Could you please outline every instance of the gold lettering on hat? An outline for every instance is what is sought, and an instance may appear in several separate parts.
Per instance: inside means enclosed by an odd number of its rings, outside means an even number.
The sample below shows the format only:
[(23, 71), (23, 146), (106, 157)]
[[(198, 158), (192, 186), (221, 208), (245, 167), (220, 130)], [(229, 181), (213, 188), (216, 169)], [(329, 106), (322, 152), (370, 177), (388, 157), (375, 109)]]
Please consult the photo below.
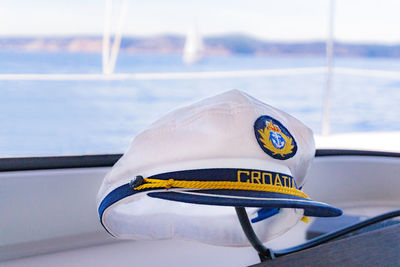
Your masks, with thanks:
[(238, 182), (242, 182), (256, 184), (268, 184), (276, 186), (284, 187), (289, 188), (293, 188), (297, 189), (296, 183), (292, 177), (284, 175), (277, 173), (275, 175), (275, 179), (273, 176), (274, 174), (269, 172), (259, 171), (255, 171), (237, 170), (237, 180)]
[[(242, 182), (241, 177), (242, 173), (243, 174), (247, 175), (247, 179), (250, 174), (250, 172), (248, 171), (238, 170), (237, 172), (237, 176), (238, 182)], [(248, 179), (244, 182), (250, 182), (250, 180)]]
[(292, 186), (291, 187), (296, 189), (296, 185), (294, 179), (292, 179)]
[(252, 171), (251, 174), (251, 183), (255, 183), (256, 180), (258, 184), (262, 184), (260, 180), (261, 178), (261, 173), (258, 171)]
[(281, 180), (280, 179), (279, 174), (276, 174), (275, 179), (274, 185), (277, 186), (282, 186)]
[(284, 178), (284, 187), (288, 187), (287, 183), (287, 179), (290, 177), (284, 176), (282, 175), (283, 180)]
[[(272, 184), (272, 175), (271, 173), (263, 172), (262, 177), (263, 184)], [(265, 176), (269, 176), (269, 182), (266, 183), (266, 181)]]

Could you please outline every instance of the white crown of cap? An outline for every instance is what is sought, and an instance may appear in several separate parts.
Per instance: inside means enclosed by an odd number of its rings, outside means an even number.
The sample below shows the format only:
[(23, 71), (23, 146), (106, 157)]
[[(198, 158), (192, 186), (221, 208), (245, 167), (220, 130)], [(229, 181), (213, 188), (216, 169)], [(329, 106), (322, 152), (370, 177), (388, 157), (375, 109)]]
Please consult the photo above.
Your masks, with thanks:
[[(113, 189), (129, 181), (138, 174), (146, 177), (159, 173), (189, 169), (214, 168), (249, 168), (280, 172), (293, 176), (298, 187), (303, 185), (305, 176), (315, 154), (315, 147), (312, 131), (301, 122), (288, 114), (258, 100), (239, 90), (231, 90), (175, 110), (164, 116), (152, 124), (145, 130), (135, 137), (130, 147), (127, 151), (106, 177), (99, 195), (101, 198)], [(291, 134), (297, 145), (297, 150), (293, 157), (283, 160), (274, 158), (265, 153), (258, 143), (254, 131), (254, 123), (262, 115), (269, 116), (280, 122)]]

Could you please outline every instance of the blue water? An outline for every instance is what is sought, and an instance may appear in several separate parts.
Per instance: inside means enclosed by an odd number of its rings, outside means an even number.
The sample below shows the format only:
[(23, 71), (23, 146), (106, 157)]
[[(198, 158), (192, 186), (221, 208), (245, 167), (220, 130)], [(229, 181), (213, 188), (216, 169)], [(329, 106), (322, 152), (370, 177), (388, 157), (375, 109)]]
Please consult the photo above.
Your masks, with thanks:
[[(316, 133), (320, 133), (323, 90), (325, 81), (324, 75), (299, 75), (256, 78), (232, 78), (200, 80), (140, 81), (0, 81), (0, 157), (9, 156), (30, 156), (111, 153), (122, 153), (128, 146), (131, 139), (143, 128), (167, 112), (177, 107), (214, 94), (235, 88), (245, 91), (254, 96), (295, 116), (311, 127)], [(400, 130), (400, 77), (396, 79), (335, 75), (332, 99), (331, 129), (333, 133)], [(273, 57), (221, 56), (209, 57), (194, 66), (184, 66), (179, 55), (137, 55), (121, 54), (117, 61), (116, 73), (230, 70), (277, 68), (312, 67), (323, 66), (326, 59), (317, 57)], [(0, 52), (0, 73), (101, 73), (101, 54), (55, 53), (20, 53)], [(356, 58), (336, 58), (335, 66), (371, 69), (400, 70), (400, 59)]]

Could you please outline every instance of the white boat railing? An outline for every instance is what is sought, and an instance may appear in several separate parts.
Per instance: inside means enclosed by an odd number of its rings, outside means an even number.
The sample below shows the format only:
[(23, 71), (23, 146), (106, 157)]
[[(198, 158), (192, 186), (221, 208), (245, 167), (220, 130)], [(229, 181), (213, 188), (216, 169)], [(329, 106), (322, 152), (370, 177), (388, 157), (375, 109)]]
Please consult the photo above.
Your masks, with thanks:
[(325, 72), (325, 67), (313, 67), (311, 68), (301, 68), (279, 69), (242, 70), (224, 71), (214, 71), (192, 72), (165, 72), (143, 73), (126, 73), (98, 74), (0, 74), (0, 81), (9, 80), (20, 80), (43, 81), (48, 81), (67, 80), (72, 81), (77, 80), (88, 80), (86, 81), (95, 80), (174, 80), (197, 79), (207, 79), (230, 78), (262, 77), (269, 76), (299, 75), (320, 74)]
[(337, 67), (333, 69), (335, 73), (340, 74), (350, 75), (357, 76), (376, 77), (383, 78), (390, 78), (399, 79), (400, 77), (400, 71), (381, 70), (367, 69), (348, 68), (338, 67)]
[[(269, 69), (249, 70), (217, 71), (189, 72), (175, 72), (133, 73), (120, 73), (104, 74), (100, 73), (94, 74), (25, 74), (0, 74), (0, 81), (84, 81), (107, 80), (179, 80), (202, 79), (238, 78), (262, 77), (275, 76), (313, 75), (316, 74), (326, 74), (328, 68), (324, 67), (306, 67), (302, 68)], [(400, 79), (400, 71), (378, 70), (365, 69), (349, 68), (335, 67), (331, 69), (333, 74), (337, 74), (359, 76)]]
[(335, 0), (330, 0), (328, 22), (328, 36), (326, 42), (326, 84), (324, 94), (322, 116), (322, 135), (328, 135), (330, 132), (330, 121), (331, 99), (331, 95), (333, 84), (333, 75), (334, 41), (334, 22)]

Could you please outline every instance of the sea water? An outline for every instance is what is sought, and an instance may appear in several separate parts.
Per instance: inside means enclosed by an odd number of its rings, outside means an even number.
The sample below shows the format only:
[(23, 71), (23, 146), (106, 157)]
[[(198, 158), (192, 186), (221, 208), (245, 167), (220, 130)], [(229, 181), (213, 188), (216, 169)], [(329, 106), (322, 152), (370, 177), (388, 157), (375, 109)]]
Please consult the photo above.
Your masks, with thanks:
[[(0, 157), (15, 156), (74, 155), (108, 153), (121, 153), (125, 151), (133, 137), (155, 120), (172, 109), (230, 89), (240, 89), (267, 103), (290, 113), (312, 128), (316, 134), (321, 132), (323, 94), (326, 82), (325, 74), (297, 75), (239, 78), (224, 78), (181, 80), (102, 81), (0, 81)], [(331, 133), (337, 133), (376, 131), (400, 131), (400, 78), (365, 77), (337, 74), (333, 78), (333, 87), (331, 101)], [(209, 56), (194, 65), (187, 66), (182, 63), (181, 55), (134, 55), (121, 53), (118, 59), (115, 72), (122, 73), (214, 71), (314, 67), (324, 66), (326, 58), (322, 57), (213, 56)], [(0, 73), (82, 73), (86, 74), (101, 73), (101, 54), (60, 53), (36, 53), (0, 52)], [(368, 69), (400, 71), (400, 59), (364, 58), (335, 58), (335, 66)]]

